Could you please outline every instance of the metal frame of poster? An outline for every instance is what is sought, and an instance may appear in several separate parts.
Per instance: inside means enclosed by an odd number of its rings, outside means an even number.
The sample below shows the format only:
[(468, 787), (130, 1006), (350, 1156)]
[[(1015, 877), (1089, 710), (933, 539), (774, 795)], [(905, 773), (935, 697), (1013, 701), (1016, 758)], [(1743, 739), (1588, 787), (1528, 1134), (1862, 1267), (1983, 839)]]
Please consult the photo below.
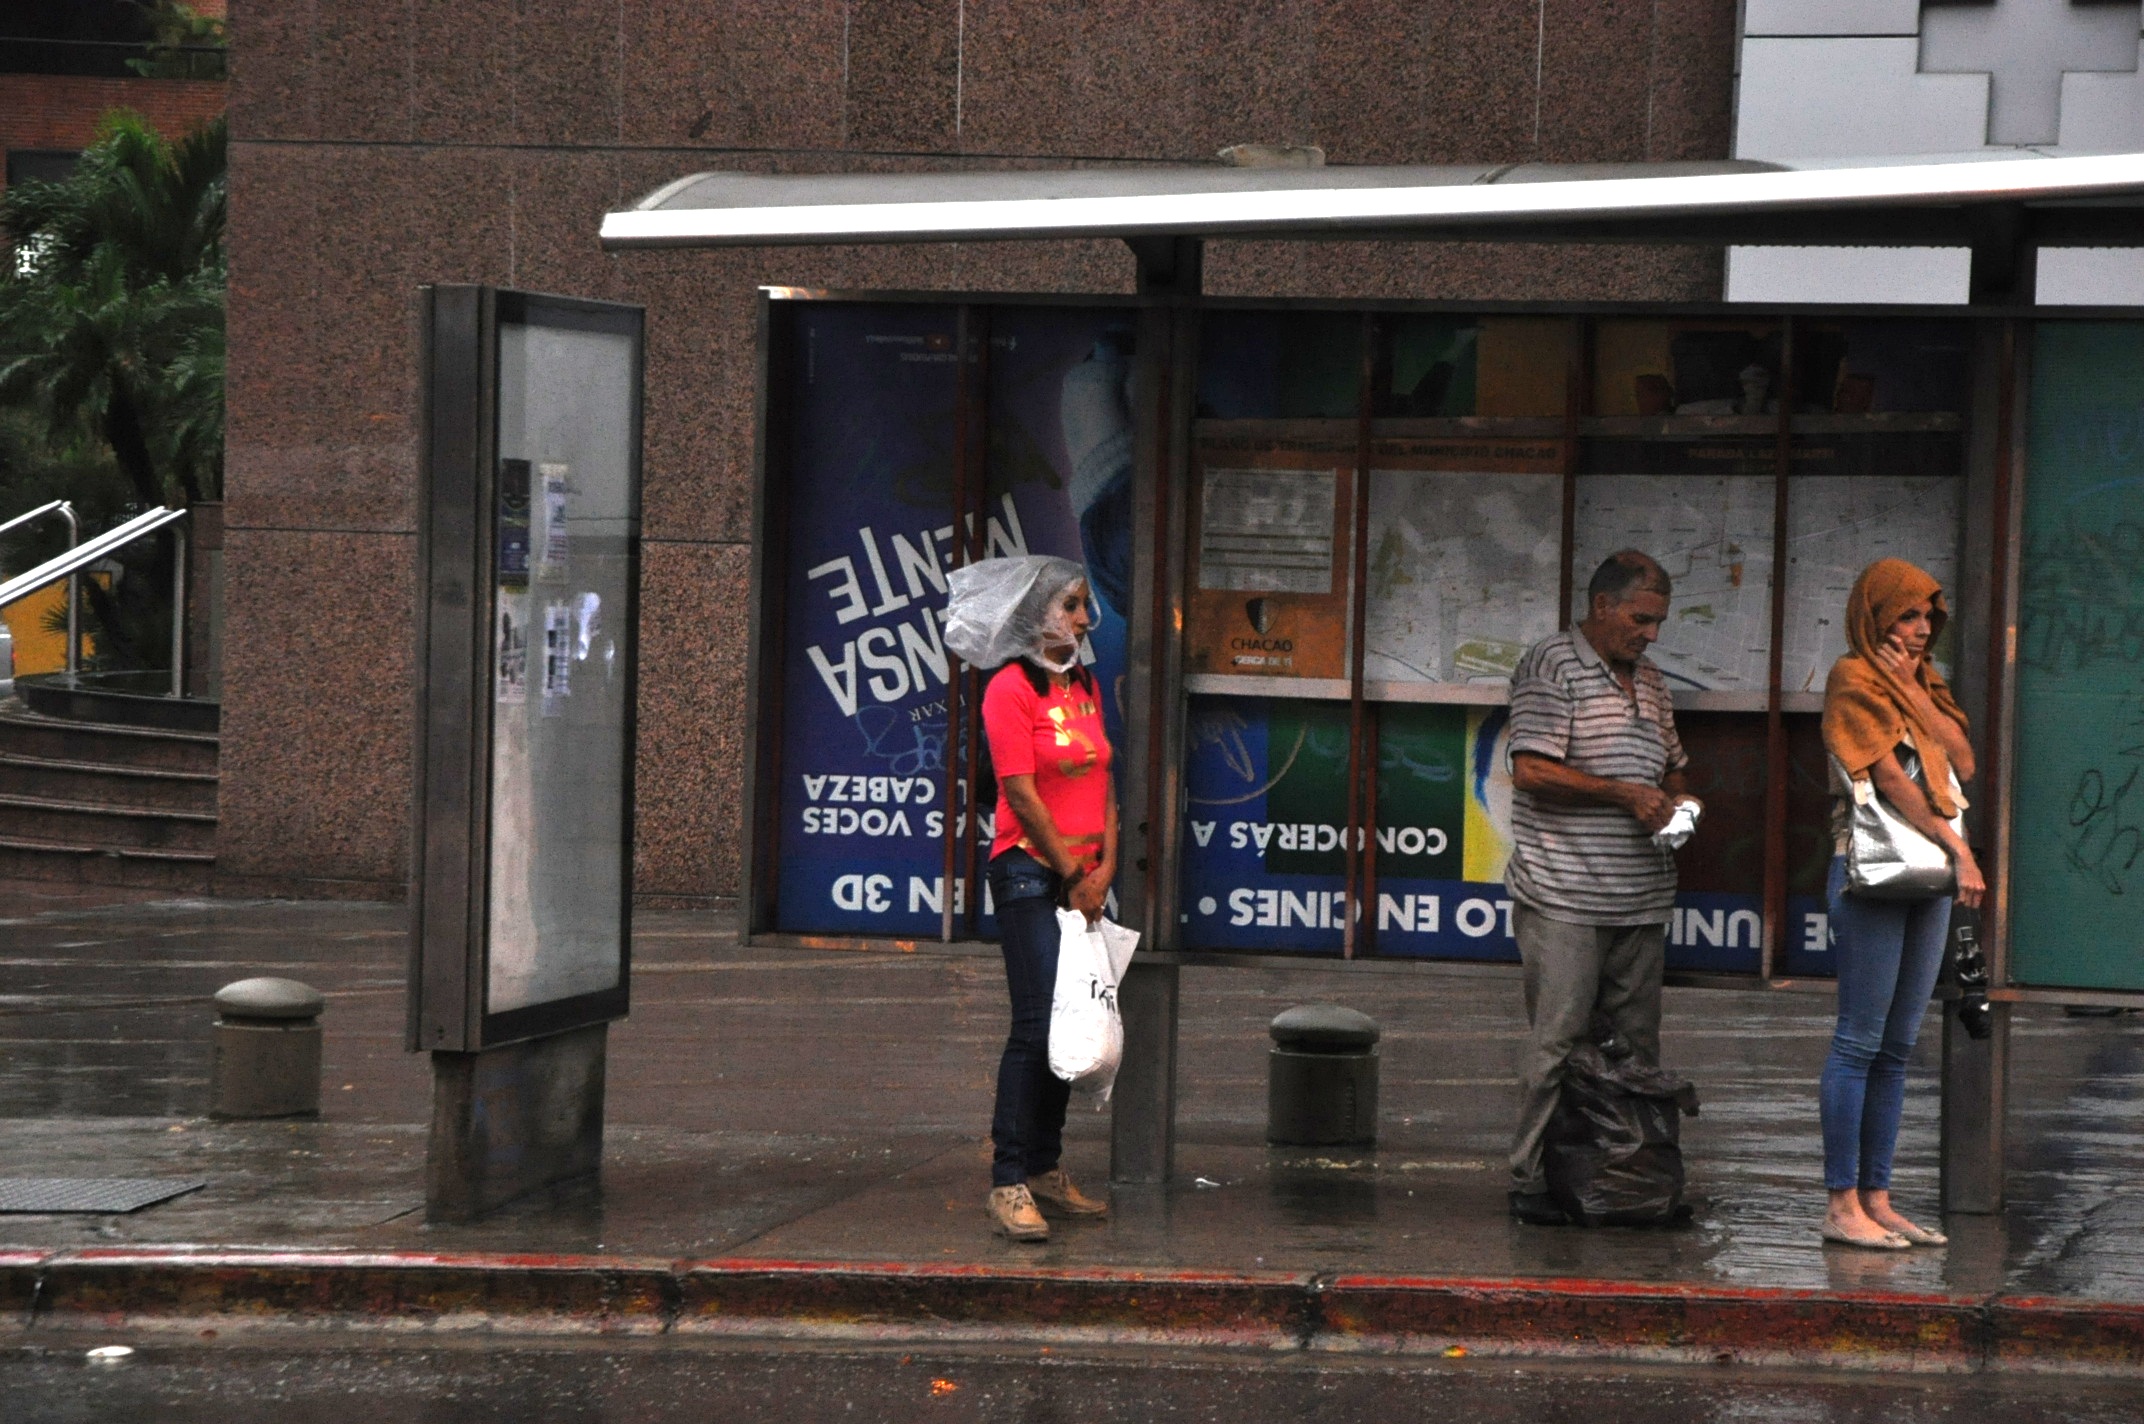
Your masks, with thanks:
[[(781, 888), (808, 860), (791, 823), (810, 802), (798, 737), (818, 747), (842, 721), (860, 759), (888, 751), (847, 709), (794, 712), (829, 667), (847, 688), (846, 639), (794, 635), (814, 568), (820, 604), (839, 588), (859, 635), (928, 573), (881, 537), (874, 566), (853, 493), (798, 478), (805, 402), (792, 375), (812, 359), (801, 310), (863, 307), (941, 323), (946, 384), (930, 402), (911, 395), (887, 409), (944, 412), (934, 509), (968, 508), (985, 545), (994, 473), (1012, 459), (1060, 500), (1084, 499), (1096, 480), (1055, 436), (1010, 453), (997, 426), (1024, 399), (1028, 432), (1047, 426), (1048, 383), (999, 399), (1008, 313), (1044, 327), (1098, 320), (1150, 333), (1166, 305), (1178, 339), (1130, 355), (1163, 428), (1124, 419), (1137, 538), (1158, 551), (1131, 573), (1147, 587), (1123, 606), (1131, 645), (1150, 621), (1155, 641), (1121, 666), (1152, 698), (1114, 707), (1130, 734), (1118, 754), (1151, 766), (1148, 796), (1125, 805), (1126, 822), (1157, 822), (1137, 867), (1155, 948), (1178, 962), (1257, 963), (1272, 957), (1511, 959), (1497, 880), (1500, 688), (1492, 677), (1519, 637), (1451, 628), (1387, 635), (1374, 591), (1391, 530), (1377, 503), (1392, 470), (1469, 471), (1453, 450), (1512, 447), (1556, 495), (1537, 523), (1555, 528), (1553, 627), (1569, 623), (1595, 523), (1629, 518), (1598, 501), (1630, 480), (1685, 481), (1725, 499), (1716, 517), (1750, 530), (1709, 550), (1673, 543), (1679, 603), (1690, 589), (1672, 676), (1712, 839), (1688, 853), (1670, 940), (1676, 982), (1789, 987), (1829, 977), (1822, 903), (1828, 797), (1817, 730), (1822, 670), (1841, 635), (1822, 614), (1860, 563), (1889, 552), (1939, 565), (1953, 539), (1951, 678), (1989, 749), (1971, 829), (1996, 868), (1985, 932), (1999, 999), (2090, 999), (2091, 993), (2010, 984), (2006, 956), (2017, 578), (2029, 320), (1953, 309), (1749, 310), (1727, 307), (1023, 297), (777, 291), (764, 306), (760, 472), (754, 557), (747, 905), (753, 935), (838, 946), (966, 939), (989, 932), (987, 907), (957, 887), (977, 885), (982, 854), (963, 828), (975, 681), (950, 659), (943, 695), (894, 710), (938, 721), (927, 794), (942, 833), (896, 867), (858, 840), (840, 856), (856, 906), (799, 918)], [(1332, 471), (1330, 584), (1247, 573), (1201, 579), (1207, 475), (1270, 466)], [(1190, 636), (1270, 640), (1310, 610), (1322, 647), (1312, 664), (1241, 665), (1187, 644)], [(804, 547), (801, 503), (852, 522), (851, 549)], [(823, 763), (809, 774), (844, 777), (858, 833), (875, 800), (870, 770)], [(894, 628), (868, 651), (916, 670), (915, 639)], [(1319, 564), (1298, 501), (1281, 552)], [(1056, 522), (1053, 551), (1088, 551), (1079, 511)], [(1217, 388), (1200, 359), (1200, 325), (1231, 366)], [(1230, 498), (1279, 500), (1287, 491), (1238, 479)], [(1260, 331), (1309, 332), (1275, 356)], [(1018, 500), (1023, 547), (1041, 548)], [(1918, 500), (1911, 529), (1892, 515)], [(879, 399), (851, 386), (852, 408)]]
[(624, 1017), (629, 1008), (637, 684), (644, 311), (634, 306), (475, 286), (443, 285), (421, 288), (423, 423), (419, 485), (418, 634), (412, 801), (408, 1048), (465, 1053)]

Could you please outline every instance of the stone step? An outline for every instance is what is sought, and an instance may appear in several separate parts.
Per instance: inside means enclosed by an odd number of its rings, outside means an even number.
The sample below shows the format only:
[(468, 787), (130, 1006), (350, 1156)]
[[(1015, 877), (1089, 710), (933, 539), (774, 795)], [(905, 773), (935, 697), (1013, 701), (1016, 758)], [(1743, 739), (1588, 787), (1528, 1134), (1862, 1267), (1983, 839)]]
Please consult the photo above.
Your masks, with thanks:
[(115, 765), (78, 759), (41, 757), (0, 751), (0, 795), (17, 795), (49, 800), (123, 806), (132, 808), (178, 810), (212, 814), (217, 810), (217, 773)]
[(10, 839), (104, 851), (152, 850), (183, 851), (214, 857), (216, 817), (213, 812), (137, 808), (96, 802), (66, 801), (35, 796), (0, 794), (0, 835)]
[(0, 833), (0, 878), (112, 885), (198, 894), (208, 892), (213, 853), (133, 847), (107, 849), (90, 845), (60, 842)]
[(28, 710), (17, 700), (0, 701), (0, 753), (138, 768), (214, 773), (218, 767), (219, 739), (215, 733), (189, 732), (46, 717)]

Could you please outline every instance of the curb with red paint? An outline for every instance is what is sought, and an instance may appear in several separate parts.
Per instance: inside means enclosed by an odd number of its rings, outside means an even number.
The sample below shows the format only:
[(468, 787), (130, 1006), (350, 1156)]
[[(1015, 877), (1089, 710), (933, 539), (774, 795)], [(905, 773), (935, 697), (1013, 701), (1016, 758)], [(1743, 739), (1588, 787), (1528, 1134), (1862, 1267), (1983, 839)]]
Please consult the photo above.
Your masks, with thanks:
[(321, 1328), (413, 1334), (733, 1335), (743, 1337), (1057, 1342), (1758, 1364), (1955, 1372), (1995, 1369), (2144, 1373), (2144, 1305), (2023, 1297), (1761, 1289), (1587, 1280), (1523, 1280), (732, 1259), (698, 1260), (467, 1253), (279, 1251), (134, 1247), (49, 1251), (0, 1249), (0, 1309), (25, 1332), (84, 1329), (166, 1332)]

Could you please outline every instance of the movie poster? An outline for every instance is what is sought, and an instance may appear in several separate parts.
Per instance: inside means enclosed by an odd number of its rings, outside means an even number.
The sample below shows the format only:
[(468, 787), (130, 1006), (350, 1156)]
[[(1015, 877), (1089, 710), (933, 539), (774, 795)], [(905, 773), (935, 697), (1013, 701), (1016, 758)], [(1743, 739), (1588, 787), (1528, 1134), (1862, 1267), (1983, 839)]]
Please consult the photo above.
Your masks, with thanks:
[[(954, 566), (954, 449), (958, 369), (955, 310), (946, 306), (801, 303), (780, 311), (796, 332), (790, 369), (775, 372), (793, 403), (784, 471), (792, 513), (786, 562), (777, 927), (783, 931), (935, 938), (943, 924), (948, 765), (964, 771), (965, 754), (948, 735), (949, 660), (942, 639), (947, 574)], [(990, 312), (985, 509), (980, 532), (986, 556), (1054, 554), (1086, 563), (1096, 603), (1088, 658), (1102, 688), (1112, 740), (1122, 746), (1125, 612), (1131, 585), (1131, 323), (1129, 313), (1012, 308)], [(964, 783), (956, 782), (952, 834), (978, 836), (986, 859), (994, 806), (970, 822)], [(989, 933), (987, 893), (977, 875), (983, 931)], [(957, 873), (952, 891), (956, 913), (965, 911)]]
[[(1182, 868), (1182, 935), (1185, 948), (1339, 954), (1350, 908), (1345, 886), (1350, 707), (1344, 702), (1201, 696), (1191, 701)], [(1375, 954), (1382, 956), (1515, 961), (1509, 898), (1502, 888), (1510, 789), (1505, 760), (1507, 714), (1502, 707), (1388, 704), (1372, 710), (1378, 720)]]
[[(1181, 921), (1185, 948), (1338, 955), (1349, 910), (1345, 881), (1349, 712), (1347, 702), (1195, 696), (1188, 726)], [(1371, 708), (1377, 727), (1376, 809), (1369, 840), (1374, 846), (1375, 931), (1358, 936), (1358, 953), (1386, 957), (1515, 962), (1511, 900), (1502, 883), (1510, 851), (1511, 797), (1506, 706), (1386, 703)], [(1764, 803), (1762, 726), (1743, 719), (1701, 715), (1677, 720), (1693, 759), (1692, 786), (1710, 808), (1698, 838), (1678, 853), (1681, 887), (1669, 924), (1667, 963), (1674, 970), (1755, 973), (1760, 969)], [(1820, 889), (1829, 833), (1791, 836), (1792, 875), (1781, 969), (1793, 974), (1831, 974)], [(1809, 773), (1807, 749), (1797, 745), (1790, 819), (1821, 830), (1823, 783)]]

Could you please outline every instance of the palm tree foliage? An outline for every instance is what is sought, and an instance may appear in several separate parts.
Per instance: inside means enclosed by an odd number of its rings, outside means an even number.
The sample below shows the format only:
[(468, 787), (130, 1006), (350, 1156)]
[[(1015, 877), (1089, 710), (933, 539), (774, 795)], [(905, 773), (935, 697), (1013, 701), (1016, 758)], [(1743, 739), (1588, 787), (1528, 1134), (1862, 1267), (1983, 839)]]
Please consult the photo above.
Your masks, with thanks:
[[(14, 249), (0, 259), (0, 516), (54, 497), (68, 497), (85, 516), (85, 535), (144, 509), (220, 499), (223, 443), (226, 135), (220, 119), (173, 143), (129, 112), (111, 113), (67, 180), (11, 186), (0, 200), (0, 225)], [(105, 667), (156, 666), (168, 644), (171, 541), (157, 538), (122, 551), (112, 581), (84, 581), (85, 627), (96, 638), (97, 664)], [(10, 568), (54, 550), (57, 527), (49, 524), (7, 552)]]
[(109, 116), (72, 176), (60, 182), (23, 184), (0, 199), (0, 221), (16, 248), (12, 270), (0, 275), (0, 404), (36, 410), (54, 447), (66, 448), (86, 437), (104, 445), (142, 507), (218, 498), (222, 464), (225, 130), (221, 119), (171, 144), (129, 112)]
[(152, 38), (149, 56), (126, 60), (128, 70), (148, 78), (219, 80), (227, 78), (225, 20), (203, 15), (178, 0), (135, 0), (135, 6), (148, 25)]

